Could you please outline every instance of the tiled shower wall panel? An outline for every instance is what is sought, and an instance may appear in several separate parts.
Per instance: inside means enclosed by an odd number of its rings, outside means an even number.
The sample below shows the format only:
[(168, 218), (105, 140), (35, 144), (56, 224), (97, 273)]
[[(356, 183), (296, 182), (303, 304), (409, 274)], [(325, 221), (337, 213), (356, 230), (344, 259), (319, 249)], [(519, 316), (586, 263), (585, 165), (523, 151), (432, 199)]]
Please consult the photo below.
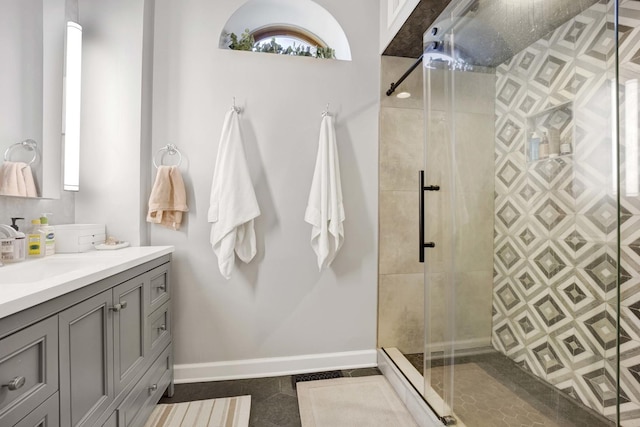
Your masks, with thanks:
[(424, 278), (422, 265), (418, 259), (417, 247), (418, 213), (418, 173), (423, 163), (424, 127), (422, 71), (419, 67), (402, 84), (398, 92), (407, 91), (411, 93), (411, 98), (402, 99), (384, 94), (392, 81), (396, 81), (416, 60), (409, 58), (382, 56), (381, 61), (381, 94), (379, 157), (379, 249), (378, 347), (395, 347), (404, 353), (422, 353), (424, 346)]
[[(611, 6), (598, 3), (518, 54), (497, 68), (496, 99), (496, 213), (494, 247), (493, 343), (495, 347), (533, 373), (569, 394), (579, 401), (612, 419), (616, 417), (617, 227), (617, 200), (615, 160), (615, 119), (612, 115), (615, 90), (612, 80), (615, 76), (615, 36)], [(620, 220), (622, 227), (622, 279), (620, 285), (623, 295), (620, 345), (622, 364), (620, 397), (623, 425), (640, 425), (640, 316), (635, 308), (640, 309), (639, 250), (633, 250), (638, 238), (640, 204), (637, 195), (623, 198)], [(619, 31), (622, 68), (627, 67), (630, 75), (637, 75), (637, 54), (640, 44), (636, 22), (640, 17), (638, 1), (622, 1)], [(571, 154), (546, 160), (531, 160), (527, 142), (533, 130), (547, 130), (552, 127), (559, 129), (562, 139), (571, 142)]]

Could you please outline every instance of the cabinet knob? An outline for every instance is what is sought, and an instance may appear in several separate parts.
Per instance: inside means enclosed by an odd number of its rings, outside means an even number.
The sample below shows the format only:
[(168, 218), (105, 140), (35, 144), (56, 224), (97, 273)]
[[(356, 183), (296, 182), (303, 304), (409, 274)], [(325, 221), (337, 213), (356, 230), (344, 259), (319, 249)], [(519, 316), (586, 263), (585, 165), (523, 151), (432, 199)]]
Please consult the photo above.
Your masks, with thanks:
[(163, 282), (163, 284), (156, 286), (156, 289), (159, 291), (166, 291), (166, 286)]
[(127, 307), (127, 302), (125, 301), (123, 301), (119, 303), (110, 308), (111, 311), (118, 312)]
[(18, 376), (9, 381), (9, 383), (1, 385), (3, 386), (1, 387), (7, 387), (9, 391), (14, 391), (19, 389), (24, 385), (26, 381), (25, 377), (21, 376)]
[(148, 389), (150, 394), (154, 392), (158, 389), (158, 385), (156, 384), (152, 384), (152, 385), (148, 387)]
[(164, 325), (162, 325), (157, 328), (158, 330), (158, 331), (162, 332), (167, 330), (166, 325), (162, 324)]

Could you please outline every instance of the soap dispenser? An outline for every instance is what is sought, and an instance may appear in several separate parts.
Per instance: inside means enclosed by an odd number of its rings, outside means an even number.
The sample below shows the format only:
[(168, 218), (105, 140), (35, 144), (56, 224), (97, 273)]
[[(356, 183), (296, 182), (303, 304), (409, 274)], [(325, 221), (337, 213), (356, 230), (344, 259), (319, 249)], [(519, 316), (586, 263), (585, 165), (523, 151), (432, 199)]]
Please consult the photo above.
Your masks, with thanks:
[(48, 213), (42, 213), (42, 216), (40, 218), (40, 229), (44, 236), (44, 256), (49, 256), (55, 254), (55, 228), (49, 224), (47, 215), (51, 215)]
[(27, 236), (28, 254), (29, 257), (40, 257), (44, 256), (45, 247), (44, 234), (41, 229), (40, 219), (33, 219), (31, 222), (32, 226)]
[(20, 217), (13, 217), (11, 218), (12, 224), (11, 226), (14, 230), (19, 231), (19, 226), (15, 223), (19, 220), (24, 220), (24, 218)]

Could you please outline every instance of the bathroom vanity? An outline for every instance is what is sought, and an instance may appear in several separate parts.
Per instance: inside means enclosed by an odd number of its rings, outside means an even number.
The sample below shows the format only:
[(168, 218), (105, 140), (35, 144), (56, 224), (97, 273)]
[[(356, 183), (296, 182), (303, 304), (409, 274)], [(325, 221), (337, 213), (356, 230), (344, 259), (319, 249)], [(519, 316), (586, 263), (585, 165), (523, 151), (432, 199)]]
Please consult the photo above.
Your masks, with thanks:
[(141, 247), (109, 251), (96, 251), (80, 254), (63, 254), (0, 267), (0, 405), (0, 426), (39, 427), (99, 426), (120, 427), (142, 426), (163, 393), (173, 394), (173, 371), (170, 311), (171, 288), (170, 275), (172, 247)]

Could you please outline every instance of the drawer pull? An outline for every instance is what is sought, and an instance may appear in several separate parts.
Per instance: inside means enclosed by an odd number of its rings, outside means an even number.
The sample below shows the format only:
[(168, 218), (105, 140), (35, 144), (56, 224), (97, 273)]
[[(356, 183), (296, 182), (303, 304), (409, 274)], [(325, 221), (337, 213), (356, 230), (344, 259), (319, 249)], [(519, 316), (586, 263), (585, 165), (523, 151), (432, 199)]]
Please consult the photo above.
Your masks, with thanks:
[(118, 312), (127, 307), (127, 303), (126, 301), (122, 301), (121, 303), (116, 304), (112, 307), (110, 309), (111, 311)]
[(166, 325), (162, 324), (164, 325), (162, 325), (157, 328), (159, 332), (163, 332), (167, 330)]
[(18, 376), (10, 380), (8, 384), (3, 384), (2, 387), (7, 387), (9, 391), (14, 391), (19, 389), (24, 385), (26, 381), (25, 377), (21, 376)]
[(158, 385), (156, 384), (154, 384), (149, 387), (148, 386), (149, 394), (151, 394), (157, 390), (158, 389)]
[(166, 284), (163, 283), (163, 284), (156, 286), (156, 289), (159, 291), (164, 291), (162, 292), (166, 291)]

